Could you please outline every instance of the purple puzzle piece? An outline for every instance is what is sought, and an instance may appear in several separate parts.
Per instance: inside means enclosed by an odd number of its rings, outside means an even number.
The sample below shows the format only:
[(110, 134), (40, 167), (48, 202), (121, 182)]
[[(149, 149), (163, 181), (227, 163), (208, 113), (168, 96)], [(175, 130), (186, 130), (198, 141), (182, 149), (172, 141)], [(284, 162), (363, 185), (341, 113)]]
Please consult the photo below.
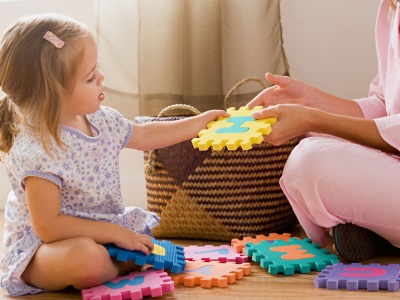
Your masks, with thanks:
[(375, 263), (365, 265), (358, 263), (347, 264), (337, 263), (338, 264), (328, 266), (314, 279), (315, 287), (322, 288), (326, 288), (332, 290), (336, 290), (340, 288), (347, 288), (347, 290), (351, 290), (366, 289), (370, 291), (376, 291), (381, 289), (393, 292), (399, 290), (400, 280), (400, 266), (397, 264), (382, 265)]
[(186, 260), (202, 260), (206, 262), (213, 261), (219, 261), (222, 263), (230, 262), (234, 262), (238, 264), (241, 264), (248, 261), (248, 256), (236, 252), (233, 247), (229, 245), (225, 245), (213, 246), (214, 245), (197, 246), (193, 245), (193, 246), (184, 247), (184, 251)]

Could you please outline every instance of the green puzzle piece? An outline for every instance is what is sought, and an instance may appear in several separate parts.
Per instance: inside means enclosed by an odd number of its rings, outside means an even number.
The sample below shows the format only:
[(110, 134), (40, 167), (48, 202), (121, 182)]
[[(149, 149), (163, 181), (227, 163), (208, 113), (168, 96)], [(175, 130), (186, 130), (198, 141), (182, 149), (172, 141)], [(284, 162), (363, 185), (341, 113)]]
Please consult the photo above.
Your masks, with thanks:
[(315, 243), (312, 243), (310, 239), (306, 239), (290, 238), (287, 242), (280, 240), (276, 240), (272, 243), (269, 241), (263, 241), (256, 245), (247, 242), (245, 250), (246, 255), (251, 256), (255, 262), (260, 262), (260, 266), (263, 268), (268, 268), (268, 272), (272, 274), (284, 273), (286, 275), (293, 275), (295, 271), (299, 271), (301, 273), (309, 273), (313, 269), (317, 271), (321, 271), (328, 265), (340, 262), (338, 258), (335, 254), (330, 254), (327, 249), (321, 249), (319, 244)]

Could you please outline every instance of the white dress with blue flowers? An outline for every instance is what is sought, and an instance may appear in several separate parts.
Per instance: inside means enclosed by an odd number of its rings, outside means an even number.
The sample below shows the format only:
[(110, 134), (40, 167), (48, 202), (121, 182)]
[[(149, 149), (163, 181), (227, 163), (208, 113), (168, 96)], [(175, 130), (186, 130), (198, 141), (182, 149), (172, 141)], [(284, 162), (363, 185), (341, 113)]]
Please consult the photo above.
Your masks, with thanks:
[(61, 139), (67, 146), (65, 152), (56, 146), (54, 160), (43, 149), (38, 138), (29, 134), (23, 128), (18, 135), (6, 163), (7, 173), (12, 189), (7, 200), (5, 211), (5, 227), (3, 243), (4, 252), (0, 262), (2, 272), (0, 285), (7, 290), (10, 295), (15, 296), (44, 291), (26, 284), (20, 278), (22, 274), (38, 248), (42, 243), (33, 229), (28, 210), (24, 188), (24, 179), (30, 176), (42, 177), (55, 183), (60, 189), (61, 213), (87, 219), (116, 223), (139, 233), (151, 234), (151, 229), (159, 223), (157, 215), (136, 207), (125, 208), (122, 201), (119, 172), (119, 153), (126, 146), (132, 135), (132, 124), (115, 110), (107, 107), (102, 107), (95, 113), (87, 116), (93, 132), (93, 137), (88, 136), (72, 128), (63, 126), (60, 133)]

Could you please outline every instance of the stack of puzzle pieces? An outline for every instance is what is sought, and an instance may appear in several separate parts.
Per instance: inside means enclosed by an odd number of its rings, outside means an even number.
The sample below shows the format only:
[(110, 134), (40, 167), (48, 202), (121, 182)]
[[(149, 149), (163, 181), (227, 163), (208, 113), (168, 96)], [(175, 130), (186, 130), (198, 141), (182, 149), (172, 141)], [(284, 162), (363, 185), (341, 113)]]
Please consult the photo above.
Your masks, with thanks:
[(81, 290), (83, 300), (124, 299), (141, 299), (148, 296), (155, 298), (174, 291), (176, 285), (182, 284), (188, 287), (199, 286), (203, 288), (220, 287), (225, 287), (250, 274), (251, 270), (250, 260), (257, 263), (271, 274), (279, 274), (292, 275), (296, 272), (303, 273), (308, 273), (312, 270), (320, 272), (314, 280), (315, 287), (336, 290), (340, 288), (351, 290), (366, 289), (370, 291), (387, 290), (392, 292), (399, 291), (400, 277), (400, 266), (396, 264), (385, 265), (375, 264), (344, 264), (340, 262), (337, 256), (324, 249), (309, 239), (299, 239), (286, 233), (282, 234), (271, 233), (267, 236), (245, 237), (241, 240), (233, 238), (231, 245), (181, 246), (175, 245), (168, 241), (160, 241), (153, 239), (154, 251), (148, 256), (139, 251), (130, 251), (119, 248), (111, 244), (105, 245), (110, 255), (120, 261), (132, 260), (139, 266), (149, 266), (146, 270), (133, 272), (125, 276), (121, 276), (103, 285)]

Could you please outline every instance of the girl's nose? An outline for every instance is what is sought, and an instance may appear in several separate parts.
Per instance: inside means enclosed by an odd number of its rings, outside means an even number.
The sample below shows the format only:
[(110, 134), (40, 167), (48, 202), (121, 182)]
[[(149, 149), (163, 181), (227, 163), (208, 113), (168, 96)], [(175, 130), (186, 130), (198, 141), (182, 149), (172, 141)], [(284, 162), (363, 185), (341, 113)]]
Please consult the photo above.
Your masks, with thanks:
[(99, 86), (102, 82), (103, 84), (103, 82), (105, 78), (104, 74), (100, 71), (97, 72), (99, 72), (98, 77), (98, 84)]

